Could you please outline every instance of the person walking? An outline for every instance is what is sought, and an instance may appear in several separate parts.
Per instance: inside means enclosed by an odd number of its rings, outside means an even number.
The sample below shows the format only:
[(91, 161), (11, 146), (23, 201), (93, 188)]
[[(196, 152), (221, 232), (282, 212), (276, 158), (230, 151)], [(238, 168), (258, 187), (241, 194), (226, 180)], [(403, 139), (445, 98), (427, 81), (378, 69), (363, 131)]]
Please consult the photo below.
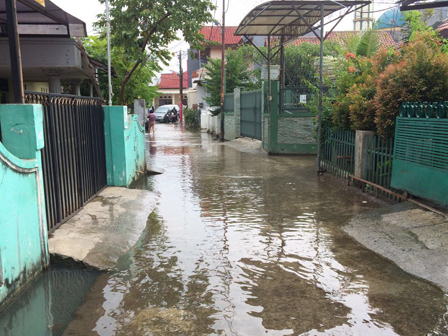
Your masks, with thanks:
[(150, 136), (151, 134), (151, 129), (153, 132), (153, 136), (155, 136), (155, 123), (156, 117), (154, 113), (154, 109), (150, 109), (148, 119), (148, 132)]

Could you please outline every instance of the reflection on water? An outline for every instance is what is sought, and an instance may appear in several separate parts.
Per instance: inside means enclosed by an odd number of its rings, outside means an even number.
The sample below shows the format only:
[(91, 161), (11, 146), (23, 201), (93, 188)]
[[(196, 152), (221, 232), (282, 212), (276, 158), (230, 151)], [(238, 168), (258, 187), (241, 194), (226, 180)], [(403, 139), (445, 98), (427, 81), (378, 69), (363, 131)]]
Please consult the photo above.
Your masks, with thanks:
[(167, 173), (142, 180), (136, 187), (160, 192), (161, 199), (156, 212), (149, 218), (147, 230), (131, 253), (122, 258), (115, 272), (99, 277), (63, 335), (336, 335), (447, 335), (447, 298), (442, 291), (427, 283), (410, 276), (393, 265), (365, 249), (344, 234), (340, 227), (354, 215), (371, 207), (362, 203), (362, 199), (331, 181), (319, 180), (315, 173), (314, 157), (275, 157), (242, 153), (216, 142), (212, 142), (207, 134), (183, 133), (169, 125), (158, 125), (157, 141), (151, 143), (150, 164), (164, 169)]
[(3, 311), (0, 314), (0, 335), (9, 336), (18, 336), (39, 335), (57, 336), (62, 334), (69, 323), (73, 319), (74, 314), (95, 281), (98, 273), (93, 271), (53, 267), (35, 280), (29, 288), (19, 295), (17, 299)]

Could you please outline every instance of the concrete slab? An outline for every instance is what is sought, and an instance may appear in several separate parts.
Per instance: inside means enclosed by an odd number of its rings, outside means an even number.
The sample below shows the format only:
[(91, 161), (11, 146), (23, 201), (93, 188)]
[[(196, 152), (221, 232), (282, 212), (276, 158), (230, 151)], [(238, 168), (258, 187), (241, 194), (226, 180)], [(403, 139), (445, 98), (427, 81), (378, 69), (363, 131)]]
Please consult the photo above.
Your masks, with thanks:
[(252, 154), (258, 154), (267, 155), (267, 153), (262, 147), (262, 142), (258, 140), (246, 138), (238, 138), (236, 139), (231, 141), (227, 141), (223, 143), (224, 145), (240, 151), (241, 152)]
[(155, 207), (157, 202), (157, 195), (151, 192), (143, 190), (134, 190), (116, 187), (108, 187), (89, 203), (76, 215), (65, 223), (50, 236), (49, 243), (49, 249), (52, 259), (61, 262), (81, 264), (85, 266), (104, 271), (113, 268), (120, 257), (126, 253), (133, 247), (140, 237), (147, 224), (148, 217)]
[(148, 166), (147, 169), (147, 173), (150, 175), (157, 175), (165, 173), (165, 170), (162, 168), (157, 167), (153, 166)]
[(444, 290), (448, 292), (448, 219), (442, 216), (420, 208), (410, 202), (400, 204), (366, 212), (353, 218), (349, 224), (344, 227), (345, 231), (366, 247), (392, 261), (407, 272), (432, 282), (439, 286)]

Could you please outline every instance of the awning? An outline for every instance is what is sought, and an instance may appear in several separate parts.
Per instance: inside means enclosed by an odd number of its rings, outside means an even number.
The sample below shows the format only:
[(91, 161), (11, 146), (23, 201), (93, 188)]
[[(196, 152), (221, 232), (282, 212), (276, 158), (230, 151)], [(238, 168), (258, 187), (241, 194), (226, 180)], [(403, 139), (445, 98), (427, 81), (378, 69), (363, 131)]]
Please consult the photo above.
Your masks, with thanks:
[(420, 10), (427, 9), (436, 8), (447, 7), (448, 5), (448, 1), (444, 0), (433, 1), (427, 2), (428, 1), (410, 0), (402, 0), (397, 2), (400, 4), (400, 11)]
[[(371, 1), (353, 1), (319, 0), (287, 1), (277, 0), (263, 3), (250, 11), (240, 24), (234, 35), (244, 35), (250, 43), (251, 41), (250, 36), (267, 36), (267, 55), (254, 45), (254, 47), (267, 59), (267, 89), (268, 99), (267, 110), (269, 115), (272, 98), (271, 93), (271, 61), (276, 54), (280, 51), (280, 71), (283, 72), (284, 60), (284, 45), (289, 41), (311, 32), (320, 40), (319, 90), (318, 136), (318, 162), (320, 162), (321, 148), (322, 114), (323, 79), (323, 45), (326, 38), (346, 15), (371, 3)], [(274, 37), (274, 41), (277, 48), (276, 52), (272, 53), (271, 44), (272, 37)], [(342, 14), (334, 18), (328, 18), (328, 16), (337, 12), (342, 10)], [(331, 24), (333, 26), (325, 33), (325, 26)], [(283, 77), (281, 73), (279, 78)], [(268, 123), (271, 124), (270, 118)], [(315, 25), (319, 23), (319, 27)]]
[[(33, 0), (17, 0), (17, 8), (18, 30), (20, 35), (31, 36), (51, 36), (74, 37), (83, 37), (87, 36), (86, 24), (79, 19), (69, 14), (50, 1), (46, 0), (44, 6)], [(6, 9), (5, 0), (0, 0), (0, 34), (5, 34), (6, 18)]]
[[(258, 36), (298, 37), (313, 31), (312, 27), (321, 20), (321, 8), (323, 5), (324, 11), (324, 17), (344, 9), (344, 16), (353, 11), (358, 7), (362, 7), (371, 3), (371, 1), (321, 1), (317, 0), (313, 1), (270, 1), (257, 6), (249, 12), (239, 25), (235, 35)], [(334, 21), (339, 22), (342, 17), (338, 17), (325, 23), (326, 25)]]

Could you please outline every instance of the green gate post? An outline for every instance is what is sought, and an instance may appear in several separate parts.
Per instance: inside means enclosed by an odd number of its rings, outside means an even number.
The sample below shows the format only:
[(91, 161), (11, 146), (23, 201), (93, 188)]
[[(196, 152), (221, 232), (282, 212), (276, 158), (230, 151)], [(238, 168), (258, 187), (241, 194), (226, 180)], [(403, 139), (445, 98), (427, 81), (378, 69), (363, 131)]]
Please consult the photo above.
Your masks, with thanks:
[(237, 138), (241, 137), (241, 94), (242, 88), (235, 88), (234, 91), (234, 120), (235, 134), (235, 138)]
[(269, 142), (270, 142), (269, 147), (269, 153), (274, 154), (278, 153), (278, 125), (279, 103), (279, 93), (280, 95), (279, 82), (277, 81), (271, 81), (271, 101), (269, 101), (269, 92), (268, 95), (268, 104), (270, 104), (270, 117), (269, 115), (270, 123), (270, 127), (269, 131), (270, 135)]

